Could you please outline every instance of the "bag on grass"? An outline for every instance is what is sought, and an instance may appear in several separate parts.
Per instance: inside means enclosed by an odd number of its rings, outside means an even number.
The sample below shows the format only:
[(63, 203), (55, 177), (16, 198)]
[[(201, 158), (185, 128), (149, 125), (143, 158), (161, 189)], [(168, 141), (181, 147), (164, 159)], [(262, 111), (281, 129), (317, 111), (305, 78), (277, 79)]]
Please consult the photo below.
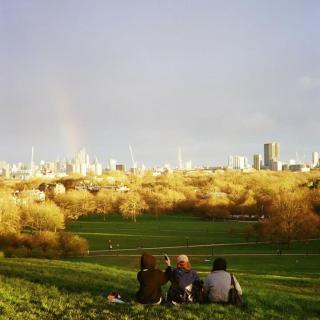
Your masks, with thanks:
[(191, 284), (189, 285), (183, 290), (179, 288), (173, 287), (173, 286), (169, 289), (168, 300), (174, 304), (178, 304), (197, 303), (203, 303), (204, 301), (203, 286), (203, 281), (201, 280), (196, 280)]
[(193, 282), (192, 289), (192, 301), (196, 303), (204, 303), (204, 295), (203, 284), (203, 280), (196, 280)]
[(192, 298), (192, 284), (188, 285), (184, 290), (180, 288), (179, 288), (177, 284), (172, 284), (170, 288), (169, 289), (168, 294), (167, 301), (170, 302), (175, 305), (190, 303), (193, 301)]
[(242, 306), (243, 304), (243, 299), (241, 295), (238, 292), (236, 288), (234, 278), (232, 274), (231, 275), (231, 288), (229, 289), (228, 298), (228, 303), (237, 306)]
[(121, 297), (119, 293), (115, 291), (113, 291), (108, 294), (107, 299), (109, 303), (121, 303), (119, 304), (125, 303), (122, 299), (121, 301)]

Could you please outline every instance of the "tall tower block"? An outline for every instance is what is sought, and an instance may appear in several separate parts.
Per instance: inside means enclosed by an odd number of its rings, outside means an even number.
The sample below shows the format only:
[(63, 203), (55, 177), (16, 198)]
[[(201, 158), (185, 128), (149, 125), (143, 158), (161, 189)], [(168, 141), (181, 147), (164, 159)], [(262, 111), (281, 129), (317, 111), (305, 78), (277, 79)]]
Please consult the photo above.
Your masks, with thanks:
[(182, 158), (182, 152), (181, 147), (178, 147), (178, 169), (181, 170), (183, 169)]
[(31, 155), (30, 170), (30, 175), (33, 176), (34, 172), (34, 146), (32, 146), (31, 151)]
[(264, 166), (267, 167), (271, 167), (273, 161), (277, 161), (280, 160), (280, 144), (278, 143), (272, 142), (274, 143), (268, 143), (264, 144)]

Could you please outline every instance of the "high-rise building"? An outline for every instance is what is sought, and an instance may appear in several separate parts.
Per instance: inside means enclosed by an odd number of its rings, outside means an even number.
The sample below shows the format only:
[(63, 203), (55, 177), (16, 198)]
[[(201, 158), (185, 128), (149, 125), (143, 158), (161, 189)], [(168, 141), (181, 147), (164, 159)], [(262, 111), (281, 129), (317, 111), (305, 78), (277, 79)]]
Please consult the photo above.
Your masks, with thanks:
[(280, 144), (278, 143), (274, 143), (268, 143), (264, 144), (264, 166), (267, 167), (271, 168), (272, 166), (272, 162), (280, 160)]
[(33, 176), (34, 174), (34, 148), (32, 145), (31, 151), (31, 155), (30, 170), (30, 176)]
[[(76, 173), (83, 175), (81, 176), (86, 176), (90, 171), (90, 167), (89, 156), (86, 152), (86, 150), (87, 149), (83, 148), (76, 153), (70, 164), (67, 168), (67, 170), (66, 168), (67, 174)], [(72, 163), (72, 167), (71, 165)]]
[(185, 169), (188, 170), (192, 170), (192, 160), (190, 160), (186, 162)]
[(75, 173), (76, 169), (75, 171), (75, 165), (69, 162), (66, 164), (66, 174), (69, 175)]
[(6, 167), (2, 167), (4, 168), (0, 169), (0, 175), (1, 175), (6, 178), (10, 178), (10, 170), (9, 165)]
[(87, 170), (88, 172), (87, 168), (87, 164), (85, 163), (80, 163), (80, 168), (79, 172), (82, 176), (86, 176), (87, 174)]
[(243, 170), (248, 168), (248, 161), (246, 157), (242, 156), (234, 155), (236, 156), (229, 156), (229, 162), (228, 167), (231, 169), (238, 169)]
[(319, 153), (317, 152), (313, 152), (312, 155), (312, 166), (313, 168), (318, 166), (319, 164)]
[(2, 176), (8, 178), (10, 177), (10, 165), (4, 161), (0, 161), (0, 176)]
[(117, 161), (114, 159), (109, 159), (108, 162), (108, 167), (110, 171), (116, 171), (117, 169), (116, 170)]
[(178, 149), (178, 164), (177, 162), (178, 166), (178, 169), (181, 170), (183, 169), (182, 158), (182, 150), (180, 146)]
[(91, 172), (95, 174), (94, 175), (98, 176), (102, 175), (102, 165), (98, 160), (96, 157), (92, 165), (91, 166)]
[(280, 161), (272, 161), (270, 169), (273, 171), (282, 171), (282, 162)]
[(116, 169), (117, 171), (121, 171), (124, 172), (125, 170), (125, 165), (123, 164), (116, 164)]
[(76, 154), (74, 160), (75, 163), (79, 163), (89, 165), (89, 156), (86, 152), (86, 149), (84, 148), (80, 149)]
[(262, 156), (259, 154), (255, 154), (253, 157), (253, 167), (257, 170), (261, 170), (262, 164)]

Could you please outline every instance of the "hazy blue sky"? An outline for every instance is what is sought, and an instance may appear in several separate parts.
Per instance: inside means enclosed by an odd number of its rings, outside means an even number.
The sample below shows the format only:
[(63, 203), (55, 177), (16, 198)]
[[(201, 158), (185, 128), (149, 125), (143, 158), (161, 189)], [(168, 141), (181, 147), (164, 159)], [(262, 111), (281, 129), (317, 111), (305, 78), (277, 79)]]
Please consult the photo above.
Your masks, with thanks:
[(280, 141), (282, 159), (294, 158), (296, 151), (310, 159), (311, 152), (320, 150), (320, 1), (295, 0), (173, 1), (120, 1), (90, 1), (0, 0), (0, 158), (9, 161), (28, 161), (34, 144), (36, 160), (55, 159), (57, 155), (70, 157), (77, 148), (85, 146), (91, 155), (96, 155), (104, 164), (110, 156), (121, 162), (129, 162), (128, 143), (132, 145), (137, 161), (149, 166), (169, 162), (176, 164), (178, 146), (182, 146), (183, 160), (192, 159), (195, 164), (226, 164), (229, 154), (247, 155), (250, 161), (253, 153), (263, 153), (263, 142)]

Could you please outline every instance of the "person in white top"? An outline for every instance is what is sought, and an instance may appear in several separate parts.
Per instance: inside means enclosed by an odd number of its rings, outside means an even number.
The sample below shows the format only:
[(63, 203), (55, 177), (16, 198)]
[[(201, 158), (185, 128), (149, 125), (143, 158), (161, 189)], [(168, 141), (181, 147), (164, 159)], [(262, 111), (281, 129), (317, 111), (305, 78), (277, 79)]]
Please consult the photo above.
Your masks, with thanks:
[[(211, 272), (207, 277), (204, 282), (204, 291), (208, 298), (209, 302), (223, 303), (227, 303), (229, 298), (229, 291), (231, 287), (231, 274), (226, 271), (227, 267), (226, 259), (222, 258), (216, 258), (213, 263), (213, 268)], [(242, 290), (237, 280), (233, 274), (234, 281), (236, 289), (241, 296), (242, 294)]]

